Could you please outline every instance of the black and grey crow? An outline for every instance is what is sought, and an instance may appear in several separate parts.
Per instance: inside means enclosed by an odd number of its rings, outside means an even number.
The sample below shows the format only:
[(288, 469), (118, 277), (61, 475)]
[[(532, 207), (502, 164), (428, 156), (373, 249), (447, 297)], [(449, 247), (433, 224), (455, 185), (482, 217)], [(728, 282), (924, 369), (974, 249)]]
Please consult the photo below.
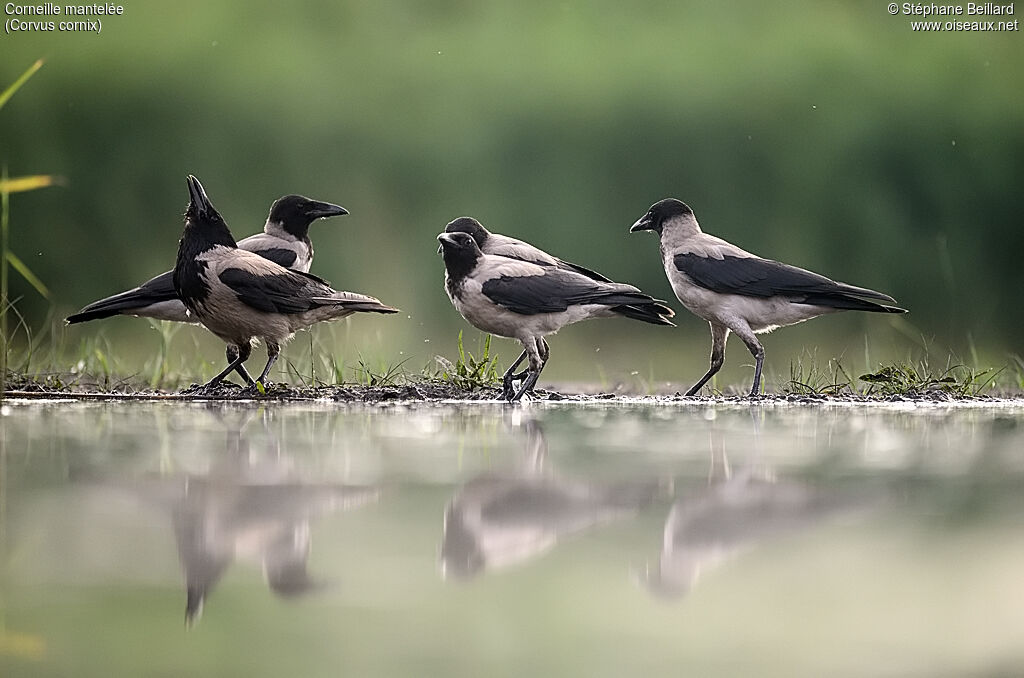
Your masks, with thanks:
[(263, 383), (280, 352), (280, 345), (296, 331), (320, 322), (341, 318), (356, 312), (396, 313), (397, 309), (387, 306), (371, 296), (333, 290), (326, 281), (311, 274), (291, 270), (251, 252), (239, 249), (222, 217), (211, 203), (199, 181), (191, 174), (188, 178), (190, 198), (173, 276), (175, 290), (189, 312), (238, 353), (227, 368), (206, 385), (216, 385), (234, 369), (252, 386), (253, 381), (242, 364), (250, 357), (253, 339), (261, 338), (267, 343), (268, 361), (257, 382)]
[[(633, 286), (597, 280), (568, 267), (547, 266), (512, 258), (483, 253), (472, 235), (462, 232), (438, 234), (446, 269), (445, 289), (454, 306), (469, 323), (483, 331), (500, 336), (518, 339), (526, 349), (503, 376), (504, 396), (513, 403), (534, 386), (549, 357), (549, 347), (544, 337), (569, 324), (595, 317), (623, 316), (659, 325), (673, 325), (666, 317), (666, 307)], [(524, 358), (529, 358), (529, 368), (519, 375), (512, 374)], [(512, 381), (526, 376), (518, 392), (513, 393)]]
[(889, 305), (896, 302), (892, 297), (872, 290), (837, 282), (809, 271), (768, 259), (763, 259), (721, 239), (702, 232), (691, 208), (681, 201), (670, 198), (656, 203), (632, 225), (630, 232), (649, 230), (659, 233), (661, 254), (667, 277), (679, 301), (691, 312), (709, 322), (713, 341), (710, 369), (685, 395), (694, 395), (722, 368), (726, 343), (730, 330), (741, 338), (756, 360), (751, 396), (758, 395), (765, 350), (755, 335), (800, 322), (823, 314), (846, 310), (894, 313), (905, 313), (905, 309)]
[[(344, 207), (333, 204), (314, 200), (298, 195), (285, 195), (272, 204), (263, 232), (246, 238), (237, 243), (238, 248), (252, 252), (290, 269), (308, 272), (312, 263), (313, 249), (308, 234), (309, 227), (316, 219), (348, 214)], [(173, 271), (167, 271), (132, 289), (91, 303), (65, 320), (69, 325), (119, 315), (127, 315), (179, 322), (197, 322), (189, 317), (184, 306), (178, 298), (173, 285)]]
[[(558, 258), (524, 241), (488, 231), (477, 219), (470, 217), (461, 217), (447, 223), (445, 233), (466, 233), (472, 236), (483, 253), (500, 256), (536, 264), (540, 266), (558, 268), (579, 273), (597, 282), (612, 283), (612, 280), (593, 270)], [(662, 301), (654, 300), (653, 304), (643, 304), (639, 306), (624, 305), (613, 308), (613, 313), (647, 322), (651, 321), (652, 313), (666, 319), (674, 316), (674, 311)], [(511, 381), (514, 369), (528, 356), (525, 350), (504, 375), (504, 388), (507, 397), (511, 389)]]

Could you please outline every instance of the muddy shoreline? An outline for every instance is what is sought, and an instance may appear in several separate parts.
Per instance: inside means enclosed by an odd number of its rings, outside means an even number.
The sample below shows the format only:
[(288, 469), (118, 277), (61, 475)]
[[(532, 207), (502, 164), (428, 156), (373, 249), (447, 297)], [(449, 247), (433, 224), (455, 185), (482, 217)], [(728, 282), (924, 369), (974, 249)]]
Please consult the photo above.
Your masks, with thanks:
[[(38, 384), (20, 384), (6, 391), (3, 398), (21, 400), (121, 401), (125, 402), (182, 401), (267, 402), (279, 403), (324, 402), (373, 404), (378, 403), (500, 402), (500, 389), (492, 387), (462, 388), (444, 381), (424, 381), (398, 385), (374, 386), (352, 385), (309, 387), (295, 387), (284, 385), (271, 385), (264, 394), (247, 391), (234, 384), (224, 384), (211, 390), (194, 385), (180, 391), (167, 391), (144, 389), (101, 390), (95, 389), (53, 388)], [(948, 405), (960, 404), (989, 405), (1014, 404), (1024, 406), (1024, 394), (1009, 394), (960, 397), (941, 392), (917, 393), (888, 396), (866, 396), (858, 394), (767, 394), (754, 399), (744, 395), (711, 395), (688, 397), (676, 392), (652, 394), (594, 392), (569, 385), (559, 385), (559, 390), (538, 389), (526, 402), (667, 404), (705, 403), (818, 404), (841, 403), (845, 404), (896, 403)]]

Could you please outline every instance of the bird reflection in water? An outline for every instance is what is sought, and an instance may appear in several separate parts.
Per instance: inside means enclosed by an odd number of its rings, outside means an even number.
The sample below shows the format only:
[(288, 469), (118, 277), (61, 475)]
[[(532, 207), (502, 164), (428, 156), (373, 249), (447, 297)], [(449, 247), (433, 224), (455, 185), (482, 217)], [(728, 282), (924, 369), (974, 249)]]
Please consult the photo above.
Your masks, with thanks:
[(311, 549), (310, 522), (338, 511), (355, 508), (377, 499), (379, 490), (372, 487), (327, 483), (315, 484), (298, 481), (281, 455), (251, 455), (248, 441), (239, 429), (228, 433), (228, 450), (205, 476), (186, 476), (179, 485), (172, 511), (177, 547), (186, 582), (187, 597), (185, 617), (189, 627), (199, 620), (205, 602), (233, 562), (240, 562), (261, 567), (270, 590), (280, 597), (291, 598), (316, 590), (322, 586), (308, 574), (307, 565)]
[(652, 593), (664, 599), (682, 598), (693, 588), (702, 573), (713, 569), (766, 541), (802, 531), (866, 503), (863, 499), (841, 493), (832, 493), (808, 483), (777, 478), (771, 470), (753, 464), (732, 473), (725, 453), (721, 430), (711, 427), (711, 468), (706, 489), (695, 494), (686, 493), (678, 497), (671, 507), (664, 526), (662, 551), (658, 562), (650, 563), (641, 579)]
[(531, 560), (549, 551), (562, 539), (600, 525), (635, 515), (654, 500), (660, 490), (657, 480), (610, 483), (600, 483), (563, 477), (548, 469), (546, 441), (539, 422), (529, 418), (519, 427), (526, 433), (526, 443), (518, 468), (505, 474), (487, 473), (470, 480), (459, 489), (446, 508), (440, 558), (442, 577), (468, 580), (484, 572)]

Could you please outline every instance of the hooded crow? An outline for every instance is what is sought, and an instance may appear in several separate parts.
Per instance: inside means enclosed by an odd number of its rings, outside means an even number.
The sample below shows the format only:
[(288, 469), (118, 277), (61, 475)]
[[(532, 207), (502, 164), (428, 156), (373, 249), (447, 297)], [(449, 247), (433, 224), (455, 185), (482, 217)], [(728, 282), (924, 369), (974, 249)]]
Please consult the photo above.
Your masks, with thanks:
[[(549, 358), (549, 347), (544, 337), (570, 324), (594, 317), (624, 316), (658, 325), (673, 325), (666, 317), (665, 307), (633, 286), (597, 280), (566, 266), (543, 265), (504, 256), (485, 254), (471, 235), (464, 232), (446, 232), (438, 235), (446, 268), (445, 289), (454, 306), (467, 321), (478, 329), (495, 335), (518, 339), (526, 349), (503, 376), (504, 397), (513, 402), (532, 389)], [(519, 375), (512, 374), (524, 357), (529, 359), (529, 368)], [(518, 392), (513, 393), (512, 381), (526, 376)]]
[[(276, 200), (272, 205), (263, 232), (246, 238), (237, 243), (237, 247), (257, 254), (287, 268), (308, 273), (312, 262), (313, 250), (308, 234), (309, 225), (316, 219), (348, 214), (346, 209), (338, 205), (314, 200), (298, 195), (287, 195)], [(93, 302), (66, 319), (68, 325), (120, 315), (127, 315), (179, 322), (197, 322), (189, 317), (183, 304), (178, 298), (173, 285), (173, 271), (168, 271), (130, 290)]]
[(211, 203), (199, 181), (194, 176), (188, 175), (190, 202), (185, 215), (185, 226), (173, 274), (173, 283), (178, 296), (192, 315), (237, 353), (226, 369), (205, 386), (214, 386), (231, 372), (236, 370), (251, 386), (255, 384), (242, 365), (251, 355), (252, 340), (260, 338), (267, 342), (268, 362), (257, 381), (263, 384), (280, 351), (280, 344), (298, 331), (319, 322), (343, 318), (355, 312), (397, 313), (397, 309), (387, 306), (371, 296), (333, 290), (327, 282), (311, 274), (291, 270), (249, 251), (239, 249), (222, 217)]
[(754, 255), (717, 237), (703, 233), (690, 207), (681, 201), (670, 198), (656, 203), (632, 225), (630, 232), (649, 230), (659, 233), (661, 254), (667, 277), (679, 301), (691, 312), (709, 322), (713, 341), (710, 369), (685, 395), (692, 396), (722, 368), (726, 343), (730, 330), (740, 337), (756, 360), (751, 396), (759, 394), (765, 350), (755, 335), (822, 315), (843, 310), (895, 313), (905, 313), (905, 309), (889, 305), (896, 302), (892, 297), (872, 290), (837, 282), (806, 270)]
[[(505, 257), (536, 264), (540, 266), (558, 268), (578, 273), (598, 282), (609, 283), (614, 282), (603, 275), (585, 267), (560, 259), (524, 241), (488, 231), (477, 219), (470, 217), (461, 217), (447, 223), (445, 233), (466, 233), (472, 236), (483, 253)], [(647, 322), (653, 322), (660, 325), (659, 316), (663, 320), (674, 316), (674, 311), (662, 301), (654, 299), (654, 302), (637, 306), (624, 305), (613, 309), (616, 314)], [(504, 375), (504, 390), (507, 398), (511, 389), (511, 379), (520, 377), (513, 375), (514, 369), (528, 356), (525, 350)]]

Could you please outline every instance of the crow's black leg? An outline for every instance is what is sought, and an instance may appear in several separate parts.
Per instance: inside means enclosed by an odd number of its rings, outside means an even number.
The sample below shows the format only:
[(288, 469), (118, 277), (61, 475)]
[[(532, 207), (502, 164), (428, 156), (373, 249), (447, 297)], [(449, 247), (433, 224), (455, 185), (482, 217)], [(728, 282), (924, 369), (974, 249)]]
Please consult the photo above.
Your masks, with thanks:
[(546, 342), (543, 338), (532, 338), (529, 342), (523, 341), (524, 345), (529, 358), (529, 368), (526, 373), (527, 375), (520, 388), (512, 397), (508, 398), (509, 402), (516, 402), (520, 400), (524, 394), (531, 391), (535, 385), (545, 364), (545, 359), (543, 356), (549, 355), (549, 349)]
[(760, 391), (762, 374), (763, 363), (765, 354), (764, 348), (753, 333), (748, 330), (749, 336), (744, 336), (745, 333), (735, 332), (742, 338), (748, 349), (755, 358), (755, 370), (754, 377), (750, 393), (750, 397), (757, 397), (761, 395)]
[(518, 375), (513, 374), (515, 370), (527, 356), (527, 352), (525, 349), (518, 358), (508, 369), (503, 376), (503, 389), (502, 396), (506, 399), (510, 399), (513, 392), (513, 380), (520, 378), (525, 374), (525, 372)]
[(534, 371), (530, 371), (528, 375), (518, 391), (508, 401), (512, 403), (519, 401), (525, 393), (531, 391), (539, 378), (539, 372)]
[[(251, 385), (254, 383), (252, 378), (249, 374), (244, 366), (244, 363), (251, 354), (251, 345), (248, 352), (248, 353), (241, 363), (240, 363), (235, 367), (235, 371), (242, 377), (247, 385)], [(239, 354), (239, 347), (233, 344), (228, 344), (225, 351), (228, 364), (231, 364), (236, 360)]]
[(545, 339), (542, 338), (538, 340), (541, 360), (542, 361), (538, 372), (538, 376), (546, 366), (550, 355), (550, 348)]
[(719, 372), (724, 362), (725, 347), (729, 331), (725, 326), (715, 323), (710, 323), (713, 342), (711, 357), (710, 368), (705, 374), (686, 394), (686, 396), (695, 396), (700, 390), (713, 376)]
[(762, 374), (762, 370), (765, 353), (763, 347), (759, 344), (756, 351), (753, 352), (756, 362), (754, 378), (750, 395), (755, 397), (760, 395), (760, 389)]
[(536, 374), (536, 378), (528, 391), (533, 392), (536, 383), (547, 364), (550, 353), (550, 348), (545, 339), (542, 338), (538, 340), (541, 360), (541, 364)]
[[(234, 354), (234, 358), (225, 369), (206, 384), (202, 388), (209, 388), (219, 385), (227, 375), (239, 368), (251, 355), (251, 346), (247, 343), (240, 346), (236, 346), (235, 351), (227, 350), (228, 357)], [(242, 372), (245, 376), (248, 376), (243, 367)]]
[(268, 360), (266, 365), (259, 377), (258, 382), (266, 386), (266, 379), (272, 367), (277, 360), (280, 354), (280, 345), (274, 342), (267, 340), (267, 348)]

